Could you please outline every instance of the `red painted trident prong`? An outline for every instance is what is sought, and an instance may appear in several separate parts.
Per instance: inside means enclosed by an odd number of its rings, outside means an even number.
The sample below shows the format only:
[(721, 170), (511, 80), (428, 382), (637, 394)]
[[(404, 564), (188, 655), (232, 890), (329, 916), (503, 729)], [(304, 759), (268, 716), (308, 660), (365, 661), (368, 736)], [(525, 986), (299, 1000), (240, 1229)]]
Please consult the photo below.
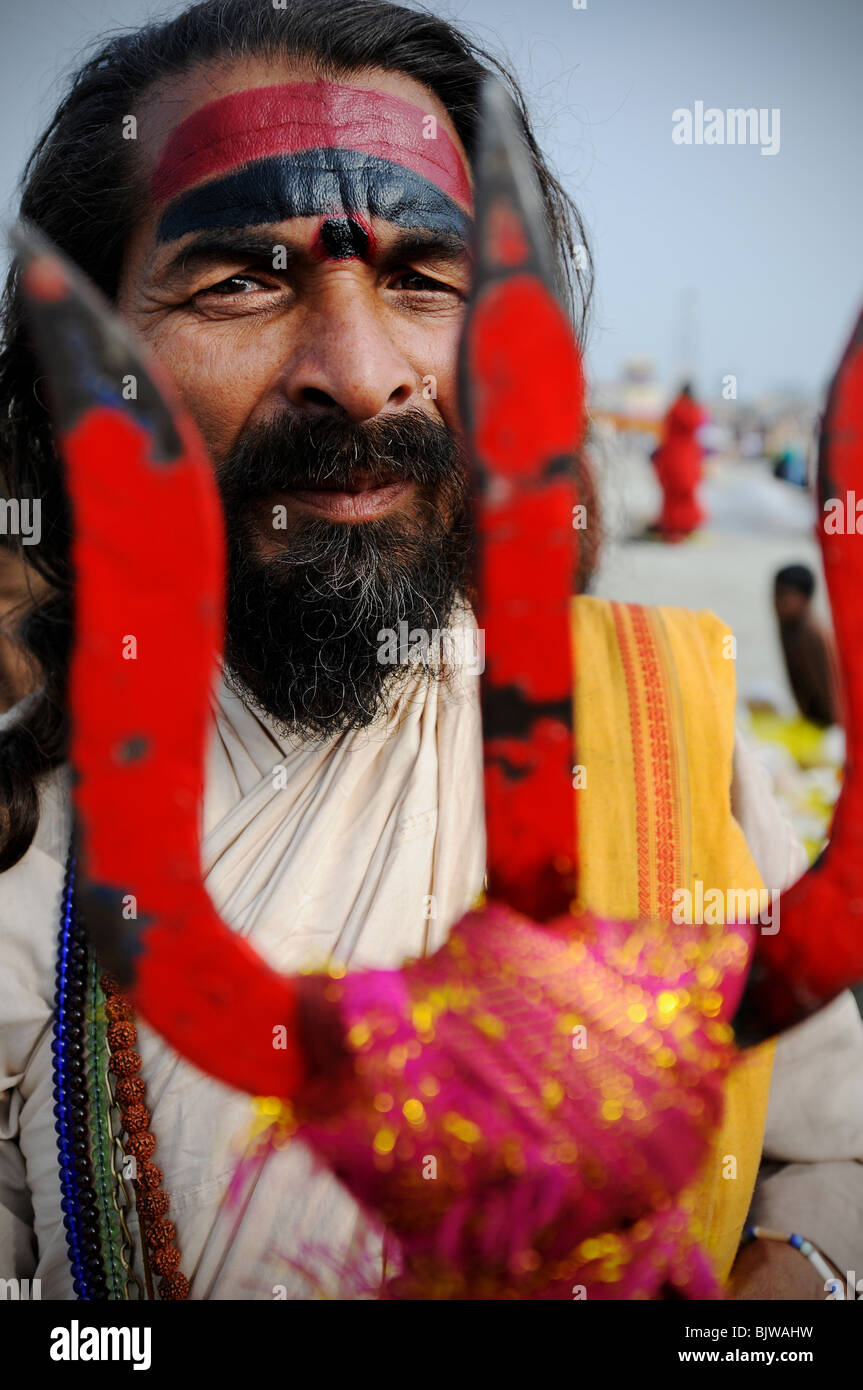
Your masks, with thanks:
[(76, 639), (71, 674), (72, 742), (81, 906), (101, 960), (130, 991), (142, 1015), (177, 1051), (220, 1079), (256, 1094), (290, 1095), (301, 1077), (299, 1052), (273, 1050), (273, 1025), (283, 1023), (292, 1032), (296, 994), (291, 981), (274, 973), (217, 915), (201, 881), (199, 819), (212, 684), (222, 641), (224, 549), (221, 509), (205, 447), (169, 382), (94, 288), (30, 228), (14, 236), (35, 348), (44, 364), (56, 433), (73, 505)]
[(489, 895), (542, 922), (566, 912), (575, 899), (576, 820), (572, 770), (574, 765), (572, 609), (577, 561), (574, 459), (583, 435), (584, 390), (580, 356), (568, 321), (553, 291), (554, 262), (542, 199), (513, 104), (500, 82), (493, 78), (485, 84), (477, 169), (475, 281), (460, 354), (461, 406), (474, 473), (480, 557), (478, 623), (486, 638), (482, 695)]
[(838, 498), (845, 516), (847, 498), (863, 495), (863, 318), (861, 314), (829, 391), (820, 439), (818, 477), (818, 534), (829, 595), (842, 677), (846, 749), (843, 785), (834, 814), (829, 844), (814, 866), (779, 899), (778, 932), (758, 935), (755, 959), (734, 1028), (741, 1043), (753, 1042), (800, 1022), (846, 988), (863, 982), (863, 540), (854, 527), (832, 533), (825, 529), (824, 503)]

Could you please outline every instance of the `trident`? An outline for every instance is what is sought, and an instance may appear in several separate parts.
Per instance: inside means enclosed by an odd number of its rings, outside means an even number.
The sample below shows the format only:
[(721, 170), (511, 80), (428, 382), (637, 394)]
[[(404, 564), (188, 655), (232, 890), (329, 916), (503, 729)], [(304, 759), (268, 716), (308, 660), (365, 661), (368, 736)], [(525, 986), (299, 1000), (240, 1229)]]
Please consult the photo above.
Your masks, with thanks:
[[(153, 1028), (201, 1069), (253, 1094), (292, 1098), (315, 1075), (345, 1062), (339, 1012), (314, 977), (283, 978), (218, 917), (201, 881), (198, 820), (212, 679), (222, 642), (224, 561), (220, 507), (206, 450), (170, 383), (95, 289), (32, 228), (15, 232), (21, 290), (50, 392), (57, 442), (66, 466), (75, 522), (76, 642), (71, 678), (72, 742), (77, 827), (85, 877), (80, 903), (98, 953)], [(577, 830), (571, 771), (575, 756), (571, 606), (577, 562), (576, 489), (571, 463), (584, 435), (584, 388), (579, 348), (554, 291), (553, 263), (540, 195), (512, 105), (499, 82), (487, 81), (477, 165), (476, 274), (461, 344), (460, 391), (475, 492), (478, 540), (478, 624), (485, 630), (486, 664), (482, 685), (489, 903), (475, 918), (499, 905), (550, 927), (564, 916), (595, 940), (597, 923), (578, 897)], [(771, 937), (740, 929), (756, 950), (734, 1025), (739, 1044), (748, 1046), (804, 1019), (863, 976), (863, 776), (859, 767), (863, 747), (863, 549), (855, 534), (828, 534), (819, 532), (844, 682), (848, 759), (829, 846), (816, 865), (781, 898), (781, 932)], [(863, 321), (861, 317), (829, 392), (819, 457), (819, 502), (863, 487)], [(118, 660), (121, 633), (137, 635), (138, 661)], [(287, 1025), (293, 1046), (273, 1049), (272, 1021)], [(456, 980), (460, 963), (443, 947), (437, 968)], [(161, 693), (164, 672), (171, 671), (176, 697), (168, 708)], [(140, 907), (129, 920), (120, 907), (130, 892)], [(135, 378), (135, 399), (124, 399), (123, 382)], [(625, 939), (627, 924), (614, 924), (616, 940)]]

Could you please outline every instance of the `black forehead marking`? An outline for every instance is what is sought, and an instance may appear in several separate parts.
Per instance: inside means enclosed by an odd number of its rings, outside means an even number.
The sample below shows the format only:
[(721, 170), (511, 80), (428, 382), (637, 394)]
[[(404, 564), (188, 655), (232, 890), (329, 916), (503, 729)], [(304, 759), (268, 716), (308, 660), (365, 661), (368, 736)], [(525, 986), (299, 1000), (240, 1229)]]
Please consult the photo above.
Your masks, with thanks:
[(291, 155), (276, 155), (246, 165), (231, 174), (196, 187), (173, 200), (163, 212), (156, 235), (159, 242), (177, 240), (188, 233), (209, 228), (237, 228), (278, 222), (304, 216), (343, 217), (358, 214), (364, 219), (377, 217), (404, 228), (419, 227), (456, 233), (469, 242), (472, 222), (469, 214), (436, 185), (420, 175), (392, 161), (348, 149), (318, 149)]
[(345, 217), (333, 217), (325, 220), (320, 229), (320, 245), (325, 254), (334, 259), (366, 258), (369, 246), (369, 236), (365, 229), (353, 218)]

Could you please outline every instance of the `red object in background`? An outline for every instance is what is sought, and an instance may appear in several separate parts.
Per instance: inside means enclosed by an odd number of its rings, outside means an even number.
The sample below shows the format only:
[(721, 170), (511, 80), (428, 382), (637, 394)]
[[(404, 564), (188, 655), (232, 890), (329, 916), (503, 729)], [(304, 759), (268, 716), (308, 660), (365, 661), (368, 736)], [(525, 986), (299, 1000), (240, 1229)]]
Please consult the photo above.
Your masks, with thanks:
[(701, 478), (702, 449), (697, 438), (697, 432), (707, 416), (691, 397), (682, 392), (667, 413), (664, 423), (664, 438), (652, 457), (663, 494), (663, 505), (656, 527), (667, 541), (680, 539), (692, 533), (703, 521), (705, 515), (698, 501), (697, 488)]

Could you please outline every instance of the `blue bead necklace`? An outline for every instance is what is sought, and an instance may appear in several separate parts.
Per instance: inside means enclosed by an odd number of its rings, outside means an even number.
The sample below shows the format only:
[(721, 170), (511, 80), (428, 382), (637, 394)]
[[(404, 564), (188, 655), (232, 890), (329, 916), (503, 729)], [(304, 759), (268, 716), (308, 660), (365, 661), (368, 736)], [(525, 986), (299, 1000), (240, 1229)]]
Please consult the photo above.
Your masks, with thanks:
[(80, 1300), (107, 1300), (108, 1296), (101, 1246), (98, 1211), (89, 1142), (85, 1031), (85, 1002), (88, 968), (88, 949), (86, 935), (75, 906), (76, 857), (70, 845), (63, 890), (56, 974), (56, 987), (52, 1050), (53, 1062), (55, 1132), (57, 1136), (62, 1213), (75, 1295)]

